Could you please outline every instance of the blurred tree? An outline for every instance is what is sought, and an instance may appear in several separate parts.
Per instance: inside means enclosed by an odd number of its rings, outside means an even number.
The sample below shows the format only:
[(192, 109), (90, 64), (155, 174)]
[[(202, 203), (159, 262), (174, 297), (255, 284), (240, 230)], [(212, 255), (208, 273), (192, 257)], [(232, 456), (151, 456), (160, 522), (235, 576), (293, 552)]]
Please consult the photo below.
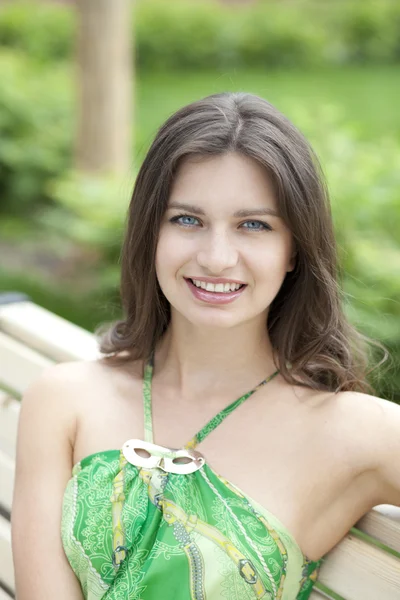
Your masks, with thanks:
[(132, 24), (132, 0), (77, 0), (76, 5), (79, 23), (77, 51), (78, 57), (78, 130), (76, 154), (76, 165), (79, 170), (92, 173), (109, 172), (126, 172), (130, 165), (133, 108), (132, 103), (133, 72), (131, 40)]

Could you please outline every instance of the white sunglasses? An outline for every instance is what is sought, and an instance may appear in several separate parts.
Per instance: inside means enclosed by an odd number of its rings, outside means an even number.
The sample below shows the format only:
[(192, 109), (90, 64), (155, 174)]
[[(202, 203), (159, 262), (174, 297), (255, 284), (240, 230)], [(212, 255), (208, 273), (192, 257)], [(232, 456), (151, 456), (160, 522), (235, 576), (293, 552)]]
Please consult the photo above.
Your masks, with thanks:
[(124, 456), (128, 462), (137, 467), (149, 469), (158, 468), (168, 473), (181, 474), (190, 474), (200, 469), (204, 465), (205, 460), (201, 453), (194, 450), (180, 449), (171, 449), (156, 445), (152, 443), (137, 439), (131, 439), (124, 443), (122, 450)]

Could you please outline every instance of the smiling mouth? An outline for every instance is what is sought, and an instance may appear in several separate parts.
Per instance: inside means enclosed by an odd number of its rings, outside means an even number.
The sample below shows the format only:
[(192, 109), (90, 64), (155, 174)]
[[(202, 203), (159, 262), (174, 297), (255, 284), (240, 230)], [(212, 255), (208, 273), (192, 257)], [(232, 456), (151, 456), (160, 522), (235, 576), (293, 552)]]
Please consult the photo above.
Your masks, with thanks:
[[(211, 284), (211, 282), (203, 282), (205, 286), (200, 286), (195, 283), (193, 279), (189, 278), (186, 278), (194, 287), (205, 292), (219, 294), (231, 294), (240, 290), (248, 284), (226, 284), (222, 283), (218, 284)], [(220, 288), (215, 289), (217, 285)], [(212, 289), (209, 287), (206, 286), (212, 286)]]

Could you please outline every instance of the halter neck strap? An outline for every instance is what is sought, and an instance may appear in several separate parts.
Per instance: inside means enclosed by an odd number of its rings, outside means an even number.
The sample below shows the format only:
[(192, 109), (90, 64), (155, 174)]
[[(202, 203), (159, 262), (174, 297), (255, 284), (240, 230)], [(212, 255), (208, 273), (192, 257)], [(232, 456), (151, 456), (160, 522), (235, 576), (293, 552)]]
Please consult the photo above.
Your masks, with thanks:
[[(228, 416), (238, 407), (260, 388), (265, 385), (275, 377), (279, 373), (279, 369), (266, 378), (249, 391), (223, 409), (216, 415), (205, 425), (201, 429), (183, 448), (193, 449), (200, 443)], [(154, 351), (145, 365), (144, 369), (143, 386), (144, 422), (145, 441), (153, 444), (153, 428), (152, 405), (152, 381), (154, 366)]]

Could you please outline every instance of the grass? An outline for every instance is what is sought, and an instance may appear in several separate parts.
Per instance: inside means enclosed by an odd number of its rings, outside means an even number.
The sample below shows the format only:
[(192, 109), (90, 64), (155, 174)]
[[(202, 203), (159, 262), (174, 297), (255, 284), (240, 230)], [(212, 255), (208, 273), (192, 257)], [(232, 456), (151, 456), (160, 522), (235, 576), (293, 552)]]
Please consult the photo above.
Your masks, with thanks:
[(367, 139), (375, 139), (385, 136), (400, 136), (400, 112), (397, 107), (400, 96), (400, 71), (397, 66), (370, 66), (361, 67), (326, 68), (316, 71), (284, 70), (260, 71), (237, 71), (220, 73), (216, 71), (175, 73), (168, 72), (147, 74), (138, 74), (136, 95), (137, 99), (136, 116), (136, 159), (141, 160), (155, 133), (165, 118), (181, 106), (209, 94), (225, 91), (248, 91), (264, 97), (295, 122), (296, 112), (298, 106), (315, 114), (323, 105), (332, 105), (338, 109), (346, 123), (350, 124), (360, 137)]

